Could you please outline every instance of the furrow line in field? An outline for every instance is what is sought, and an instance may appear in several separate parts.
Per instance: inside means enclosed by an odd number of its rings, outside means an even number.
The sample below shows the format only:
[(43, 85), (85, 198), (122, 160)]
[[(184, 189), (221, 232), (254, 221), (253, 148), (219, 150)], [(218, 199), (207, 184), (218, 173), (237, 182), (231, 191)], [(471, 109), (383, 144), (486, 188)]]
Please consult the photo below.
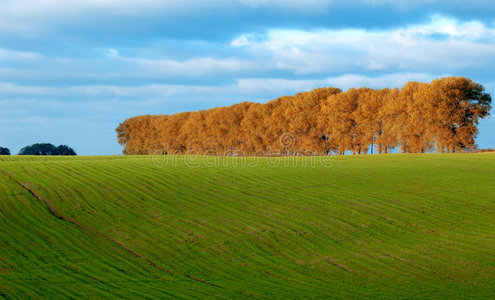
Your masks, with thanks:
[(34, 197), (38, 200), (45, 204), (50, 213), (57, 218), (64, 221), (75, 225), (80, 226), (78, 223), (65, 217), (58, 212), (57, 211), (49, 200), (41, 198), (39, 194), (35, 192), (35, 191), (25, 184), (22, 183), (16, 179), (10, 174), (3, 170), (0, 170), (4, 175), (8, 177), (13, 181), (26, 190)]

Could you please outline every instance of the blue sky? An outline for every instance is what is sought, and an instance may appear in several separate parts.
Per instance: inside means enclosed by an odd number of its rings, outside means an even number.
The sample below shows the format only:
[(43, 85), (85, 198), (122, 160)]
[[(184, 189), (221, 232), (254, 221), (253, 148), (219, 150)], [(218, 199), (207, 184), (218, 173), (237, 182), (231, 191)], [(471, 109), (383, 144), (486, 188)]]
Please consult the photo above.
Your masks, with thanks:
[[(126, 118), (143, 114), (167, 114), (233, 104), (242, 101), (264, 102), (273, 98), (323, 86), (333, 86), (343, 88), (366, 86), (376, 88), (400, 86), (411, 80), (427, 81), (446, 75), (466, 76), (484, 85), (487, 91), (495, 94), (495, 1), (446, 1), (334, 0), (217, 0), (211, 1), (141, 0), (1, 0), (0, 6), (0, 144), (16, 154), (23, 146), (38, 142), (70, 145), (81, 155), (120, 154), (121, 149), (116, 140), (115, 127)], [(479, 146), (495, 148), (495, 117), (490, 117), (480, 122)]]

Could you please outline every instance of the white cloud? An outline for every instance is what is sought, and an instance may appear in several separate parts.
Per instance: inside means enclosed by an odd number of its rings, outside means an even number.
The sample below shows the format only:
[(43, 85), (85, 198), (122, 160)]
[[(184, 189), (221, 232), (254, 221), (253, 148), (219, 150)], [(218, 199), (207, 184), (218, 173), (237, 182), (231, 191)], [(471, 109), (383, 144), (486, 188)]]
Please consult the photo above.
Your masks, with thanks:
[[(425, 6), (425, 10), (441, 11), (442, 7), (455, 7), (458, 13), (462, 13), (464, 8), (483, 10), (489, 9), (493, 11), (493, 2), (486, 0), (473, 0), (469, 1), (453, 0), (444, 0), (440, 1), (426, 0), (409, 1), (405, 0), (347, 0), (343, 6), (343, 1), (329, 0), (212, 0), (205, 1), (187, 0), (71, 0), (1, 0), (0, 5), (0, 31), (15, 33), (25, 33), (34, 34), (45, 30), (53, 32), (67, 27), (77, 29), (89, 29), (97, 32), (99, 27), (92, 22), (96, 16), (100, 20), (111, 20), (115, 17), (128, 16), (144, 18), (148, 17), (156, 19), (170, 18), (176, 20), (180, 18), (191, 18), (197, 15), (211, 13), (220, 14), (235, 11), (244, 11), (246, 7), (262, 10), (267, 8), (284, 12), (289, 11), (297, 13), (322, 15), (335, 8), (347, 7), (351, 6), (360, 10), (364, 10), (368, 7), (391, 7), (403, 11)], [(438, 9), (427, 8), (431, 5)], [(105, 26), (109, 24), (101, 24)]]
[(393, 73), (375, 77), (353, 74), (348, 74), (332, 77), (317, 79), (295, 79), (273, 78), (246, 78), (238, 79), (236, 85), (232, 89), (239, 94), (251, 95), (266, 94), (280, 95), (284, 93), (296, 93), (302, 91), (308, 91), (320, 87), (336, 87), (345, 90), (353, 87), (357, 88), (359, 87), (382, 88), (389, 87), (391, 88), (403, 86), (407, 81), (417, 81), (428, 82), (441, 76), (438, 74), (416, 73)]
[(154, 84), (134, 86), (116, 85), (79, 85), (60, 87), (51, 87), (15, 84), (7, 82), (0, 82), (0, 95), (35, 96), (51, 96), (68, 97), (68, 99), (87, 99), (92, 97), (110, 99), (121, 97), (130, 97), (140, 99), (155, 97), (160, 97), (164, 99), (172, 97), (188, 95), (201, 95), (215, 93), (226, 92), (226, 87), (222, 87), (203, 85), (182, 85), (160, 84)]
[(400, 87), (405, 83), (412, 80), (428, 82), (441, 75), (421, 73), (394, 73), (375, 77), (355, 74), (347, 74), (339, 76), (316, 79), (255, 78), (240, 78), (233, 84), (215, 86), (203, 85), (186, 85), (154, 84), (134, 86), (116, 85), (79, 85), (63, 87), (50, 87), (12, 84), (7, 82), (0, 82), (0, 94), (39, 96), (54, 96), (67, 97), (71, 99), (79, 99), (96, 98), (113, 99), (121, 97), (129, 97), (137, 99), (184, 97), (182, 96), (203, 98), (207, 95), (217, 94), (232, 95), (238, 98), (260, 95), (270, 95), (274, 97), (286, 92), (295, 93), (325, 86), (331, 86), (345, 89), (365, 86), (374, 88), (395, 87)]
[(0, 48), (0, 61), (4, 60), (17, 61), (32, 61), (38, 59), (42, 57), (40, 54), (32, 52), (18, 51), (9, 50)]
[(42, 86), (24, 85), (20, 85), (14, 84), (7, 82), (0, 82), (0, 94), (4, 94), (27, 95), (55, 95), (59, 93), (59, 89), (57, 88)]
[(166, 98), (189, 94), (209, 94), (221, 91), (219, 87), (206, 86), (184, 85), (150, 84), (152, 85), (146, 85), (131, 87), (127, 86), (105, 85), (75, 86), (64, 89), (63, 92), (70, 94), (93, 96), (114, 97), (116, 96), (123, 97), (121, 96), (138, 98), (153, 97), (159, 97)]
[(297, 10), (300, 12), (308, 12), (312, 13), (316, 12), (320, 13), (328, 8), (332, 3), (337, 2), (330, 0), (307, 0), (303, 1), (297, 0), (236, 0), (239, 2), (255, 8), (272, 7), (276, 7), (283, 10)]
[[(69, 1), (61, 0), (4, 0), (0, 3), (0, 7), (5, 14), (9, 14), (16, 17), (26, 17), (36, 15), (56, 15), (62, 13), (74, 13), (78, 11), (81, 13), (88, 13), (96, 11), (105, 12), (115, 14), (128, 14), (133, 15), (160, 10), (167, 10), (171, 12), (175, 12), (188, 9), (195, 4), (201, 6), (201, 3), (197, 3), (193, 0), (142, 0), (138, 1), (130, 0), (73, 0)], [(222, 1), (210, 1), (211, 5)]]
[(150, 72), (154, 74), (174, 74), (178, 76), (203, 76), (208, 74), (212, 74), (226, 72), (234, 72), (250, 70), (256, 67), (255, 63), (234, 58), (218, 59), (207, 57), (202, 57), (200, 58), (195, 58), (183, 61), (171, 60), (157, 60), (142, 58), (126, 58), (124, 59), (131, 63), (135, 63), (138, 67), (146, 72)]
[(327, 30), (310, 31), (277, 29), (268, 30), (263, 39), (251, 34), (245, 34), (238, 37), (231, 42), (232, 46), (245, 48), (255, 55), (262, 53), (275, 69), (291, 70), (297, 74), (306, 74), (332, 72), (342, 72), (359, 69), (363, 71), (370, 70), (434, 71), (450, 71), (473, 67), (486, 67), (487, 62), (495, 66), (495, 29), (476, 21), (468, 22), (460, 22), (454, 19), (440, 16), (433, 16), (430, 22), (398, 29), (379, 31), (357, 29)]
[(55, 31), (60, 27), (73, 26), (75, 23), (78, 29), (85, 28), (93, 28), (94, 24), (90, 21), (96, 16), (105, 16), (105, 19), (109, 20), (114, 17), (125, 16), (135, 16), (142, 17), (158, 15), (163, 18), (174, 17), (181, 15), (187, 16), (193, 12), (223, 7), (219, 4), (229, 3), (227, 0), (214, 0), (206, 1), (184, 0), (85, 0), (2, 0), (0, 3), (0, 31), (28, 34), (34, 34), (45, 31)]
[[(230, 42), (229, 56), (219, 58), (205, 56), (162, 59), (159, 53), (153, 56), (153, 50), (143, 49), (139, 51), (131, 52), (109, 46), (97, 49), (100, 56), (87, 58), (60, 58), (45, 56), (35, 53), (0, 49), (0, 62), (7, 62), (5, 66), (0, 65), (0, 80), (5, 82), (26, 81), (36, 82), (40, 79), (57, 84), (65, 80), (90, 82), (90, 85), (100, 85), (102, 81), (119, 84), (120, 81), (135, 80), (137, 85), (145, 79), (148, 83), (155, 80), (161, 83), (172, 78), (184, 81), (193, 78), (223, 77), (221, 78), (265, 77), (270, 73), (293, 73), (299, 76), (322, 77), (341, 74), (403, 73), (461, 74), (466, 70), (495, 68), (495, 28), (478, 22), (460, 22), (454, 19), (435, 15), (430, 22), (392, 30), (378, 31), (359, 29), (325, 30), (308, 31), (298, 30), (272, 29), (263, 34), (255, 33), (245, 33)], [(3, 87), (7, 91), (13, 87)], [(22, 62), (18, 67), (15, 62)]]
[(231, 42), (231, 46), (236, 47), (240, 47), (249, 45), (249, 39), (247, 35), (241, 35), (241, 36), (236, 39), (235, 39)]
[(67, 58), (49, 57), (29, 52), (19, 52), (0, 48), (0, 64), (2, 61), (12, 64), (21, 62), (23, 67), (0, 67), (0, 80), (11, 81), (15, 79), (35, 81), (39, 79), (59, 80), (76, 79), (93, 80), (110, 79), (114, 80), (130, 78), (153, 78), (162, 80), (164, 76), (177, 78), (200, 77), (222, 74), (235, 74), (247, 71), (260, 70), (265, 69), (258, 62), (234, 57), (221, 58), (205, 57), (195, 57), (183, 60), (169, 59), (158, 59), (139, 56), (122, 56), (117, 49), (111, 48), (105, 49), (99, 57), (83, 58)]
[(107, 56), (111, 58), (114, 57), (118, 57), (119, 55), (119, 54), (118, 50), (111, 48), (109, 50), (108, 48), (107, 55)]

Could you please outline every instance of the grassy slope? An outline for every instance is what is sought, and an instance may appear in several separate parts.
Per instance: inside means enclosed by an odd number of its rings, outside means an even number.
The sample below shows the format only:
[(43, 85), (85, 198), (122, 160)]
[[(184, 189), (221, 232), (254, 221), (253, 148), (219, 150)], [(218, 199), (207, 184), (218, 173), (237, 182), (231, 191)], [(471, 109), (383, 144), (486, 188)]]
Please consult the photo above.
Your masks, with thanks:
[(262, 158), (256, 167), (232, 166), (232, 158), (221, 159), (229, 166), (187, 168), (182, 157), (177, 157), (178, 165), (160, 168), (153, 165), (150, 157), (80, 157), (76, 158), (0, 157), (0, 294), (9, 297), (85, 297), (89, 298), (128, 297), (232, 297), (253, 296), (263, 298), (328, 297), (436, 298), (453, 297), (495, 297), (495, 154), (397, 155), (331, 158), (332, 166), (302, 167), (300, 157), (294, 161), (298, 166), (271, 166)]

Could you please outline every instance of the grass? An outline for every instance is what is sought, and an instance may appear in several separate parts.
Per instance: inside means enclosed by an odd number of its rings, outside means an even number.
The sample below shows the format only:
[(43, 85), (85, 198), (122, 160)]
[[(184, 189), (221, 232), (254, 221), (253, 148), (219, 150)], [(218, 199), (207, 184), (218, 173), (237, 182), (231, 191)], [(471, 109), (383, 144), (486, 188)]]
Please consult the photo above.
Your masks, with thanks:
[[(382, 298), (386, 299), (413, 298), (495, 298), (495, 153), (480, 154), (447, 154), (350, 156), (330, 158), (330, 164), (303, 165), (303, 158), (293, 158), (278, 165), (264, 158), (246, 160), (253, 165), (234, 164), (237, 158), (199, 158), (197, 163), (180, 156), (170, 158), (167, 166), (157, 167), (150, 156), (68, 157), (0, 157), (0, 295), (7, 298), (274, 298)], [(218, 164), (211, 164), (212, 159), (218, 159)]]

